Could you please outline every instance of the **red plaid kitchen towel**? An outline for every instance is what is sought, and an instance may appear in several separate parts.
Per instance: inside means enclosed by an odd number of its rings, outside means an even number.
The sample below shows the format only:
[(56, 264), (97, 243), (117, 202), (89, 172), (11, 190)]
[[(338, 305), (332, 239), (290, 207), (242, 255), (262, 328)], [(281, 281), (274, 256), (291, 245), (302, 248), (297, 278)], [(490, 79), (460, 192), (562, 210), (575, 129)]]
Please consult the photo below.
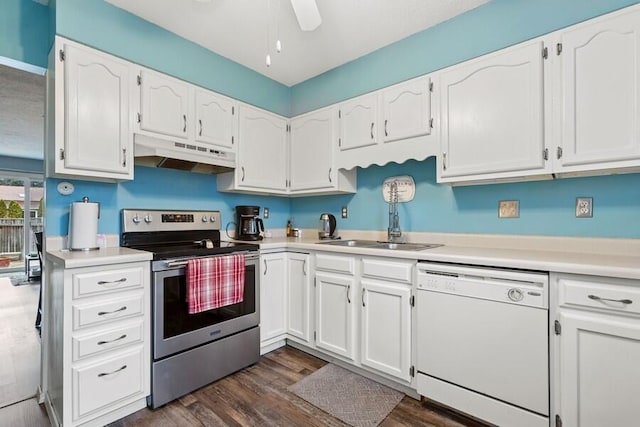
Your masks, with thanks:
[(244, 293), (245, 269), (245, 259), (244, 254), (232, 254), (232, 255), (207, 258), (196, 258), (188, 261), (186, 273), (188, 313), (193, 314), (238, 303), (243, 301)]

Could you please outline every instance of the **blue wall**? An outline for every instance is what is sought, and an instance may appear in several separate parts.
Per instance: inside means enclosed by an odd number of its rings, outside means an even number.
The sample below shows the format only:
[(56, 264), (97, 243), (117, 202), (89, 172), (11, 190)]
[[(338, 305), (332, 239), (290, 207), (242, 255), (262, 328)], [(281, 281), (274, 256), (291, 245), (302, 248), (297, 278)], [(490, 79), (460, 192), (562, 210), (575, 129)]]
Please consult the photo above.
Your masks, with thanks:
[(10, 58), (22, 62), (46, 68), (49, 45), (48, 41), (49, 21), (49, 11), (47, 7), (30, 0), (2, 0), (0, 7), (0, 56)]
[[(627, 237), (640, 238), (640, 174), (614, 175), (599, 177), (556, 179), (558, 180), (457, 187), (436, 184), (436, 159), (432, 157), (422, 162), (409, 161), (401, 165), (395, 164), (358, 169), (358, 194), (327, 197), (297, 198), (291, 200), (291, 212), (295, 226), (306, 228), (316, 228), (320, 212), (331, 212), (337, 217), (338, 229), (374, 230), (386, 230), (388, 223), (388, 204), (384, 202), (381, 190), (382, 181), (389, 176), (410, 175), (416, 182), (416, 193), (413, 201), (399, 204), (401, 228), (406, 231), (578, 236), (601, 237)], [(520, 218), (498, 219), (498, 201), (515, 199), (520, 201)], [(575, 218), (575, 197), (593, 197), (593, 218)], [(349, 206), (349, 218), (340, 220), (340, 210), (342, 206)]]
[[(226, 222), (232, 219), (232, 205), (255, 204), (271, 207), (273, 217), (265, 223), (269, 229), (283, 227), (290, 214), (296, 226), (315, 229), (319, 212), (329, 211), (337, 215), (341, 206), (349, 205), (350, 219), (339, 221), (339, 227), (345, 229), (386, 229), (388, 208), (381, 198), (381, 183), (386, 176), (405, 174), (413, 175), (418, 185), (415, 201), (400, 206), (403, 230), (484, 233), (528, 234), (640, 238), (640, 178), (639, 174), (453, 188), (436, 184), (434, 158), (422, 162), (411, 161), (401, 165), (374, 166), (359, 172), (357, 195), (291, 199), (220, 194), (216, 190), (216, 177), (137, 167), (135, 181), (115, 185), (73, 181), (77, 189), (73, 196), (63, 197), (54, 192), (58, 180), (47, 179), (47, 234), (52, 235), (66, 234), (69, 203), (87, 195), (103, 205), (100, 233), (119, 233), (119, 209), (127, 207), (174, 208), (177, 201), (188, 201), (190, 208), (221, 209)], [(479, 8), (289, 89), (182, 39), (100, 0), (52, 0), (50, 7), (57, 14), (51, 25), (59, 34), (144, 65), (284, 115), (294, 115), (327, 105), (456, 63), (637, 2), (628, 0), (537, 0), (494, 0)], [(572, 213), (575, 196), (594, 196), (594, 219), (576, 219)], [(497, 202), (504, 199), (520, 199), (520, 219), (497, 220)], [(38, 65), (46, 64), (45, 48), (36, 58), (24, 56), (21, 60)], [(29, 39), (22, 35), (6, 43), (13, 50)], [(28, 0), (22, 0), (31, 8), (40, 6)]]
[[(292, 200), (291, 211), (296, 227), (316, 227), (319, 212), (329, 211), (338, 216), (342, 205), (349, 206), (350, 218), (337, 223), (342, 229), (383, 230), (387, 228), (387, 205), (382, 201), (381, 184), (387, 176), (411, 174), (418, 184), (414, 202), (400, 205), (402, 227), (406, 230), (417, 231), (615, 237), (640, 237), (640, 178), (639, 174), (465, 187), (452, 187), (435, 184), (435, 162), (433, 158), (422, 162), (410, 162), (358, 170), (358, 191), (355, 196), (319, 197)], [(638, 2), (627, 0), (586, 1), (582, 0), (492, 0), (488, 4), (302, 83), (292, 88), (292, 114), (298, 114), (328, 105), (466, 60)], [(498, 200), (520, 199), (520, 219), (497, 219)], [(594, 197), (594, 217), (590, 219), (575, 219), (574, 206), (576, 196)]]
[[(283, 228), (289, 215), (290, 207), (289, 199), (285, 198), (231, 194), (217, 192), (217, 176), (200, 174), (175, 170), (146, 167), (135, 167), (135, 180), (118, 184), (106, 183), (98, 183), (76, 180), (64, 180), (74, 183), (75, 191), (71, 196), (62, 196), (56, 190), (57, 184), (63, 180), (57, 179), (46, 179), (46, 219), (47, 235), (66, 235), (68, 230), (69, 204), (88, 196), (90, 200), (101, 203), (101, 216), (99, 222), (99, 233), (108, 234), (120, 234), (120, 209), (127, 208), (154, 209), (200, 209), (207, 210), (216, 209), (221, 211), (223, 228), (234, 219), (233, 207), (237, 205), (253, 204), (270, 207), (270, 218), (264, 220), (265, 228)], [(233, 230), (233, 225), (229, 225), (229, 230)]]

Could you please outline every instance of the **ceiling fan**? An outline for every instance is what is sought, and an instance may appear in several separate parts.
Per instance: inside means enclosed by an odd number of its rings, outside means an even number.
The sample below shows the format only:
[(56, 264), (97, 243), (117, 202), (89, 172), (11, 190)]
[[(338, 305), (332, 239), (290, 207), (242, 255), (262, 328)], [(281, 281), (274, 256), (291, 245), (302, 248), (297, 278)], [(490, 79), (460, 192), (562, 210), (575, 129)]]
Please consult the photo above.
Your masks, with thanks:
[(290, 0), (299, 25), (302, 31), (313, 31), (321, 24), (322, 20), (315, 0)]

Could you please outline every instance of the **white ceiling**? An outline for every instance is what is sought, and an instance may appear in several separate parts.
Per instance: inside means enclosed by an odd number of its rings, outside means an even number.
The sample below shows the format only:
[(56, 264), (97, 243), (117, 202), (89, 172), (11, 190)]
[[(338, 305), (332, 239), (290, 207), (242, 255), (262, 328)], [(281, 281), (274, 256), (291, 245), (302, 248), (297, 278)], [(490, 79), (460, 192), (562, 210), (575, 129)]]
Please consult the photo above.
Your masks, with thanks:
[[(483, 4), (489, 0), (316, 0), (322, 20), (320, 27), (311, 32), (301, 32), (289, 0), (105, 0), (108, 2), (247, 67), (288, 86), (294, 85), (430, 27)], [(282, 52), (278, 54), (274, 50), (278, 33), (282, 44)], [(267, 49), (271, 55), (271, 66), (267, 68), (265, 61)]]

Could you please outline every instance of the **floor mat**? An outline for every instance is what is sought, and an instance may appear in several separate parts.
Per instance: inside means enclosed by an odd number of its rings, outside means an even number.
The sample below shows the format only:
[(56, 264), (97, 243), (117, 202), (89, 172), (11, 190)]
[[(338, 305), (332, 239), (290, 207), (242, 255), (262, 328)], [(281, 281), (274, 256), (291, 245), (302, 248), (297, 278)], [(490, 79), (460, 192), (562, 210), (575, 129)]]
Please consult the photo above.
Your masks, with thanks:
[(348, 424), (356, 427), (377, 426), (394, 408), (402, 400), (404, 394), (333, 364), (327, 364), (315, 372), (289, 387), (288, 390), (317, 407), (325, 411)]

